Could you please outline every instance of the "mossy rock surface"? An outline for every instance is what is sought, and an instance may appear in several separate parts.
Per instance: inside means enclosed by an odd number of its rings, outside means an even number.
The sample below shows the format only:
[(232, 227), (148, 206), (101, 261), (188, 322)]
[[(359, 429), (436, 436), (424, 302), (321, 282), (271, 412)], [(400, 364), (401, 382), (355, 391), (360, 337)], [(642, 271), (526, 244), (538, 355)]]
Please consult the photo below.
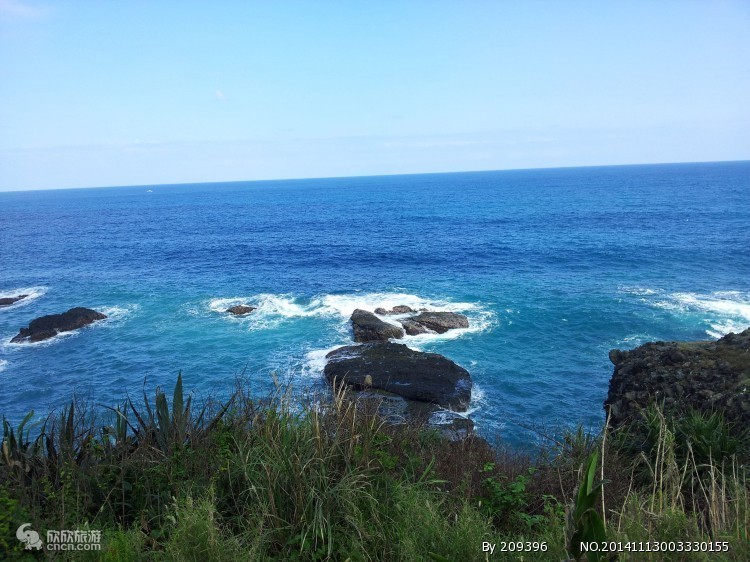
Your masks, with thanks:
[(677, 413), (693, 409), (705, 412), (721, 411), (728, 422), (738, 428), (750, 426), (750, 328), (738, 334), (729, 334), (716, 341), (676, 342), (654, 342), (645, 344), (630, 351), (612, 350), (609, 356), (615, 367), (605, 405), (609, 412), (611, 425), (615, 427), (637, 417), (639, 412), (651, 403), (662, 403), (667, 410)]

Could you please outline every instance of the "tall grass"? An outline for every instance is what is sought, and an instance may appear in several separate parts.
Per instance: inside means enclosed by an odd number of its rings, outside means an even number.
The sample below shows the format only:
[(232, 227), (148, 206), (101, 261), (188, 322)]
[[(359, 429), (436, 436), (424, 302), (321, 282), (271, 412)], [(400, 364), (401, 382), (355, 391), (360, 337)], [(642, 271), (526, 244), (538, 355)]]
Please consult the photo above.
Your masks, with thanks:
[[(565, 434), (535, 458), (492, 446), (477, 436), (453, 442), (427, 426), (387, 424), (371, 401), (360, 401), (343, 390), (301, 402), (284, 389), (257, 400), (241, 385), (228, 401), (199, 403), (184, 394), (181, 375), (172, 392), (161, 391), (102, 410), (77, 401), (34, 425), (32, 413), (16, 426), (4, 419), (0, 463), (0, 559), (26, 555), (13, 533), (26, 521), (42, 534), (48, 529), (103, 529), (103, 550), (90, 559), (123, 560), (486, 560), (482, 542), (525, 541), (545, 545), (544, 551), (505, 553), (497, 559), (558, 560), (583, 556), (580, 540), (661, 541), (731, 540), (731, 551), (710, 559), (750, 559), (746, 437), (715, 417), (671, 419), (658, 409), (649, 410), (640, 425), (598, 436), (579, 429)], [(619, 559), (647, 560), (649, 555), (623, 553)], [(708, 559), (706, 554), (694, 553), (677, 559)]]

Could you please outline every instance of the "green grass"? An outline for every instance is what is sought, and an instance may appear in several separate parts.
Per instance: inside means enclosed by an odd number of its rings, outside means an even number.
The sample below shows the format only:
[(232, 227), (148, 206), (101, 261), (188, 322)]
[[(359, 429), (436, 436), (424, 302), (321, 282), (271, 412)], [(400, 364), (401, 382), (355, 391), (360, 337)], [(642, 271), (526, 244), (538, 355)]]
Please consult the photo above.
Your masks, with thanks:
[[(370, 403), (362, 403), (343, 392), (301, 404), (282, 391), (258, 401), (241, 388), (226, 402), (199, 405), (184, 397), (180, 376), (169, 398), (164, 391), (102, 410), (77, 401), (39, 425), (4, 423), (0, 462), (0, 559), (43, 557), (22, 549), (14, 531), (24, 522), (42, 534), (49, 529), (102, 529), (102, 551), (85, 555), (60, 554), (57, 559), (112, 560), (349, 560), (353, 561), (486, 560), (481, 543), (527, 542), (545, 546), (535, 552), (494, 554), (497, 559), (562, 560), (581, 554), (579, 540), (586, 537), (624, 541), (730, 540), (729, 554), (683, 554), (675, 560), (750, 560), (750, 499), (747, 474), (747, 437), (730, 431), (721, 417), (695, 414), (673, 421), (657, 409), (648, 410), (642, 422), (626, 431), (592, 436), (580, 429), (562, 436), (533, 459), (489, 444), (477, 436), (453, 443), (428, 427), (387, 425)], [(620, 560), (663, 560), (663, 556), (623, 553)]]

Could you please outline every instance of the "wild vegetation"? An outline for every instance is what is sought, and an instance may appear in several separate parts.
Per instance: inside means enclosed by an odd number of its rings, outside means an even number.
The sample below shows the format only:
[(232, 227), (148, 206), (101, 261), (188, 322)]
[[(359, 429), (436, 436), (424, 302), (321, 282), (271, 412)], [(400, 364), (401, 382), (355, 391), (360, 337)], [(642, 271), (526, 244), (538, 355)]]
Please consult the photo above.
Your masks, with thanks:
[[(385, 424), (376, 408), (343, 392), (301, 403), (282, 390), (258, 400), (241, 385), (227, 402), (199, 404), (185, 396), (180, 376), (170, 397), (158, 388), (154, 398), (129, 399), (114, 408), (98, 409), (76, 400), (62, 411), (34, 424), (32, 412), (17, 427), (4, 420), (0, 464), (0, 552), (5, 559), (177, 560), (394, 560), (607, 560), (615, 556), (585, 551), (580, 541), (619, 542), (632, 548), (616, 554), (618, 560), (750, 560), (750, 493), (747, 434), (725, 422), (719, 414), (694, 414), (674, 420), (654, 406), (629, 428), (592, 435), (580, 429), (553, 440), (532, 458), (473, 437), (453, 442), (427, 426)], [(26, 550), (14, 533), (25, 522), (42, 534), (49, 529), (101, 529), (102, 551), (73, 553)], [(728, 541), (727, 552), (701, 552), (701, 543)], [(648, 545), (679, 549), (684, 552), (634, 552)], [(483, 543), (495, 544), (494, 555), (483, 551)]]

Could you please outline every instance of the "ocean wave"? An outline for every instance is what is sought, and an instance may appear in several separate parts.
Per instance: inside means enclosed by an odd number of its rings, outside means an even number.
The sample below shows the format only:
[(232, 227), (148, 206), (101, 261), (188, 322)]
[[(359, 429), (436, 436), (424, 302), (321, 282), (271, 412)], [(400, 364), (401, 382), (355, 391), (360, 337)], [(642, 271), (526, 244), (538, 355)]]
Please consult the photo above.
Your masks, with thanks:
[(9, 361), (0, 359), (0, 372), (4, 371), (7, 367), (9, 363), (7, 362)]
[(0, 311), (18, 308), (27, 305), (46, 294), (49, 289), (45, 286), (37, 286), (33, 287), (24, 287), (5, 291), (0, 289), (0, 298), (8, 298), (18, 296), (24, 294), (28, 296), (13, 304), (8, 306), (0, 307)]
[(667, 293), (655, 291), (647, 294), (656, 298), (643, 301), (657, 308), (679, 314), (700, 315), (700, 321), (709, 325), (705, 330), (707, 335), (718, 338), (731, 332), (738, 332), (750, 327), (750, 293), (735, 291), (716, 291), (706, 294), (691, 292), (681, 292)]
[(0, 346), (5, 349), (12, 350), (22, 349), (31, 347), (33, 348), (44, 347), (56, 344), (62, 339), (77, 336), (83, 329), (96, 328), (110, 328), (139, 308), (138, 304), (130, 304), (121, 306), (102, 306), (94, 307), (94, 309), (106, 315), (106, 319), (94, 322), (88, 325), (78, 329), (69, 331), (59, 332), (53, 337), (37, 342), (21, 342), (13, 343), (9, 341), (17, 334), (8, 337)]
[[(78, 336), (83, 328), (75, 330), (62, 332), (57, 333), (55, 336), (36, 342), (13, 342), (9, 341), (17, 334), (8, 337), (0, 346), (5, 351), (14, 351), (32, 348), (40, 348), (54, 345), (60, 342), (61, 340)], [(99, 322), (100, 325), (103, 322)]]
[(336, 313), (348, 319), (356, 308), (371, 311), (379, 307), (390, 309), (398, 305), (405, 305), (417, 310), (424, 308), (434, 311), (463, 312), (476, 309), (478, 305), (474, 303), (458, 302), (452, 302), (447, 300), (423, 298), (417, 295), (406, 293), (377, 292), (373, 293), (326, 295), (313, 299), (313, 303), (317, 302), (323, 310)]
[(650, 288), (635, 286), (622, 286), (618, 288), (621, 292), (628, 294), (639, 296), (650, 296), (654, 295), (659, 294), (660, 290)]
[(106, 315), (108, 318), (100, 323), (98, 322), (93, 323), (92, 326), (102, 325), (103, 326), (110, 326), (114, 323), (124, 319), (139, 309), (141, 305), (135, 304), (128, 304), (120, 306), (109, 306), (95, 307), (94, 309)]
[(257, 308), (249, 315), (241, 317), (232, 314), (232, 318), (240, 319), (256, 317), (260, 315), (272, 315), (287, 318), (313, 316), (318, 313), (313, 303), (306, 305), (300, 302), (298, 298), (289, 294), (270, 294), (264, 293), (245, 297), (215, 298), (208, 301), (207, 306), (212, 312), (221, 313), (226, 313), (227, 309), (233, 306), (244, 304)]
[[(220, 314), (225, 321), (239, 324), (252, 331), (274, 329), (290, 319), (317, 316), (321, 314), (319, 304), (311, 302), (306, 303), (300, 298), (290, 294), (275, 294), (264, 293), (246, 296), (214, 298), (204, 302), (203, 310), (215, 315)], [(237, 305), (247, 305), (256, 308), (251, 313), (244, 315), (236, 315), (226, 312), (229, 308)], [(200, 312), (194, 309), (187, 309), (190, 314), (199, 314)]]
[[(407, 336), (404, 338), (415, 345), (422, 345), (431, 341), (454, 339), (466, 334), (484, 331), (495, 323), (494, 313), (484, 309), (477, 303), (430, 299), (411, 294), (398, 292), (377, 292), (375, 293), (327, 294), (306, 299), (289, 294), (272, 294), (266, 293), (244, 296), (215, 298), (204, 301), (204, 310), (212, 314), (221, 314), (224, 319), (244, 325), (251, 329), (271, 329), (290, 319), (312, 317), (329, 317), (338, 319), (341, 336), (348, 335), (348, 320), (356, 308), (372, 311), (379, 307), (390, 309), (398, 305), (405, 305), (417, 310), (424, 308), (433, 311), (461, 312), (469, 316), (470, 328), (451, 330), (443, 334), (423, 334), (416, 336)], [(227, 309), (238, 304), (246, 304), (257, 308), (252, 313), (240, 316), (225, 313)], [(409, 316), (410, 314), (382, 316), (384, 321), (400, 327), (398, 320)], [(190, 306), (187, 313), (195, 315), (201, 312)]]
[(325, 366), (327, 363), (326, 355), (332, 351), (347, 344), (341, 344), (322, 349), (318, 349), (307, 352), (304, 357), (301, 369), (301, 374), (306, 377), (319, 377), (323, 374)]
[[(452, 340), (468, 334), (483, 332), (496, 324), (496, 318), (494, 312), (484, 309), (479, 303), (463, 302), (457, 302), (441, 299), (430, 299), (407, 293), (390, 293), (381, 292), (373, 293), (335, 295), (326, 295), (316, 299), (320, 304), (323, 310), (333, 311), (341, 317), (344, 322), (344, 326), (348, 329), (348, 320), (355, 309), (360, 309), (372, 311), (380, 307), (387, 309), (400, 305), (408, 306), (415, 310), (426, 309), (430, 311), (453, 312), (465, 314), (469, 320), (469, 327), (450, 330), (442, 334), (433, 333), (421, 334), (413, 336), (406, 335), (398, 342), (403, 342), (416, 349), (435, 341)], [(399, 320), (409, 317), (412, 313), (405, 313), (396, 315), (378, 316), (384, 321), (400, 327)]]

